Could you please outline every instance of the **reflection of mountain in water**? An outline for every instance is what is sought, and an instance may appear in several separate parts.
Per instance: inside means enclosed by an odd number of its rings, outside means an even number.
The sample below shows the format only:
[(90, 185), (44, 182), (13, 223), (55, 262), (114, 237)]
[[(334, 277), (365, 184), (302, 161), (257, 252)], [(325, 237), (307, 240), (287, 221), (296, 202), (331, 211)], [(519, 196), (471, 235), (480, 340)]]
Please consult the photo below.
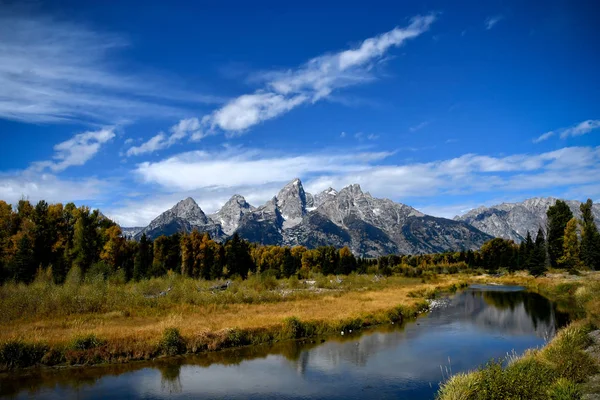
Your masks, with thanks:
[[(248, 398), (248, 386), (252, 385), (256, 398), (300, 397), (305, 398), (356, 398), (365, 387), (377, 388), (377, 393), (401, 394), (411, 398), (431, 398), (441, 377), (440, 367), (452, 358), (453, 372), (472, 369), (494, 357), (501, 357), (513, 348), (518, 352), (543, 344), (543, 337), (550, 335), (567, 322), (565, 315), (557, 311), (555, 305), (539, 295), (509, 288), (482, 288), (470, 289), (449, 299), (447, 307), (437, 308), (425, 316), (403, 326), (385, 325), (358, 334), (330, 337), (322, 345), (321, 340), (285, 341), (269, 345), (253, 346), (191, 356), (160, 359), (152, 362), (54, 371), (42, 369), (29, 371), (26, 375), (0, 377), (0, 396), (12, 396), (26, 391), (39, 397), (43, 394), (54, 394), (55, 387), (68, 388), (69, 394), (76, 395), (98, 391), (100, 397), (112, 390), (120, 390), (121, 397), (207, 397)], [(143, 394), (136, 390), (141, 387), (145, 388)]]
[(447, 306), (430, 312), (426, 317), (418, 319), (418, 327), (411, 323), (403, 330), (398, 329), (385, 333), (375, 333), (359, 337), (351, 343), (330, 342), (323, 346), (303, 351), (295, 361), (297, 371), (303, 375), (308, 366), (324, 371), (332, 370), (344, 362), (360, 366), (366, 366), (369, 357), (379, 353), (394, 349), (403, 343), (421, 335), (448, 325), (471, 324), (473, 329), (502, 336), (527, 335), (534, 335), (540, 338), (550, 338), (555, 334), (557, 329), (567, 323), (568, 316), (556, 310), (556, 306), (541, 295), (524, 291), (480, 290), (470, 289), (453, 297)]

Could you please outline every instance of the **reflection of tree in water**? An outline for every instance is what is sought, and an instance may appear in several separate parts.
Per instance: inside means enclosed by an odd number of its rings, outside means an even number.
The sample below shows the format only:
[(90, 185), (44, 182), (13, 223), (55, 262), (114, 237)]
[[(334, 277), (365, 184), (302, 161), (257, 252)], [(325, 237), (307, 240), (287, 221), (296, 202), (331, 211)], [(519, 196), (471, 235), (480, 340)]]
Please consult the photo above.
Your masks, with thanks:
[(558, 311), (556, 305), (544, 297), (538, 294), (524, 291), (507, 292), (497, 291), (486, 291), (482, 292), (476, 292), (481, 294), (486, 303), (500, 309), (509, 309), (513, 311), (522, 304), (527, 315), (531, 320), (536, 331), (539, 324), (549, 326), (554, 329), (564, 326), (569, 319), (567, 315)]
[(155, 367), (161, 372), (161, 391), (166, 392), (170, 394), (178, 393), (182, 393), (182, 386), (180, 378), (180, 372), (182, 364), (180, 360), (168, 362), (166, 363), (161, 363)]

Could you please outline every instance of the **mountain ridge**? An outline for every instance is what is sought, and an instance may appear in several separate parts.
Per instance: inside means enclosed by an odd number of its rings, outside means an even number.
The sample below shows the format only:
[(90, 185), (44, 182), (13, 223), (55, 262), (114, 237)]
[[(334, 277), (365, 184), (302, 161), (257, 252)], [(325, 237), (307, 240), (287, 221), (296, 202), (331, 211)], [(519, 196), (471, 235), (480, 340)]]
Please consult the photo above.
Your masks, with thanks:
[[(454, 220), (465, 222), (484, 232), (496, 237), (500, 237), (513, 240), (518, 243), (525, 239), (528, 230), (535, 237), (539, 228), (546, 232), (547, 217), (546, 213), (549, 207), (555, 204), (558, 199), (554, 197), (532, 197), (521, 202), (507, 203), (503, 203), (487, 207), (481, 206), (469, 211), (462, 215), (454, 217)], [(565, 201), (573, 213), (575, 217), (581, 218), (581, 213), (579, 207), (582, 203), (575, 200), (562, 200)], [(594, 204), (592, 210), (596, 224), (600, 227), (600, 204)]]
[[(461, 221), (429, 216), (408, 205), (374, 197), (357, 184), (349, 185), (339, 191), (329, 188), (315, 195), (305, 192), (301, 180), (297, 177), (287, 184), (271, 199), (261, 206), (253, 207), (239, 194), (234, 195), (215, 213), (206, 215), (192, 198), (186, 198), (155, 218), (148, 226), (134, 233), (133, 237), (139, 239), (143, 234), (152, 239), (177, 232), (189, 232), (196, 229), (210, 233), (215, 240), (223, 241), (235, 233), (248, 240), (264, 244), (314, 247), (328, 245), (339, 247), (348, 246), (355, 254), (370, 257), (395, 253), (427, 253), (454, 250), (476, 249), (492, 237)], [(128, 229), (128, 234), (135, 232)]]

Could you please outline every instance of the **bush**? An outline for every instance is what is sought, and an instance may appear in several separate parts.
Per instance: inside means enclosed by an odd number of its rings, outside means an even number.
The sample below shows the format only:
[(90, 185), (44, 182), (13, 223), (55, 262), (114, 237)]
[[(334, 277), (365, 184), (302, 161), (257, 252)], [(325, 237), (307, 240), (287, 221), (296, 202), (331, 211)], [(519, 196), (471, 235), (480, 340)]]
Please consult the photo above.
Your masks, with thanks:
[(291, 317), (285, 318), (283, 325), (281, 333), (281, 339), (296, 339), (305, 336), (305, 330), (302, 322), (296, 317)]
[(477, 386), (479, 375), (476, 373), (460, 373), (451, 377), (449, 380), (442, 384), (438, 392), (437, 398), (445, 400), (470, 400), (476, 398)]
[(10, 340), (0, 345), (0, 365), (1, 365), (8, 369), (21, 368), (33, 365), (41, 361), (42, 358), (48, 349), (47, 345), (35, 343), (27, 343), (21, 340)]
[(564, 378), (560, 378), (551, 386), (547, 393), (549, 399), (554, 400), (576, 400), (581, 398), (581, 393), (577, 385), (573, 382), (569, 380)]
[(497, 361), (492, 361), (479, 371), (479, 379), (476, 398), (481, 399), (509, 399), (513, 398), (528, 399), (532, 400), (537, 399), (547, 399), (546, 390), (553, 380), (554, 372), (549, 366), (533, 357), (528, 357), (515, 361), (503, 371), (501, 362)]
[(163, 336), (159, 344), (160, 351), (166, 355), (175, 355), (183, 353), (186, 349), (185, 342), (178, 329), (173, 327), (167, 328), (163, 331)]
[(69, 346), (70, 349), (80, 351), (92, 349), (99, 347), (105, 344), (105, 341), (99, 339), (96, 335), (92, 334), (87, 334), (89, 335), (79, 336), (74, 338), (71, 342)]

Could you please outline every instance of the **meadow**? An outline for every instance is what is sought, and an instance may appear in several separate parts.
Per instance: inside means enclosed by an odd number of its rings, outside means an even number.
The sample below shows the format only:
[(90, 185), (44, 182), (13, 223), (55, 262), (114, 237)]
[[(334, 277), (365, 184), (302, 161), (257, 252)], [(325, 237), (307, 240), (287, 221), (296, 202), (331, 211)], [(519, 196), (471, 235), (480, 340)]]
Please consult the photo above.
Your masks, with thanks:
[(47, 271), (40, 271), (32, 284), (7, 283), (0, 287), (0, 322), (4, 328), (0, 331), (0, 363), (5, 370), (35, 365), (88, 364), (148, 359), (168, 355), (216, 350), (224, 348), (336, 333), (387, 323), (397, 323), (428, 309), (426, 300), (437, 296), (443, 291), (453, 291), (466, 286), (465, 274), (447, 275), (428, 274), (419, 278), (352, 274), (341, 278), (316, 274), (309, 279), (300, 281), (295, 277), (284, 279), (258, 275), (232, 281), (227, 290), (213, 289), (224, 282), (198, 280), (171, 273), (163, 277), (127, 283), (104, 279), (81, 280), (74, 270), (63, 285), (56, 285)]

